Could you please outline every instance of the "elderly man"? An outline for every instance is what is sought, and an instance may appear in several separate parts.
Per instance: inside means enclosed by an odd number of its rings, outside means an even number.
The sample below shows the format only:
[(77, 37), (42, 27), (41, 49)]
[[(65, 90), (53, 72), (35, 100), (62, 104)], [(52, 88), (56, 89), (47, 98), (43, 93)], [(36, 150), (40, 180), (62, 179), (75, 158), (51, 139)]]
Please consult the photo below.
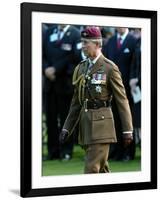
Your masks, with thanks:
[(127, 145), (132, 142), (132, 129), (133, 131), (132, 123), (131, 114), (127, 98), (118, 67), (112, 62), (103, 56), (101, 52), (102, 42), (102, 38), (100, 30), (98, 27), (88, 27), (81, 33), (82, 41), (82, 46), (84, 54), (87, 56), (87, 59), (82, 61), (75, 69), (73, 77), (73, 85), (75, 86), (75, 90), (68, 115), (63, 127), (62, 131), (60, 135), (60, 140), (62, 143), (66, 141), (69, 135), (71, 135), (74, 129), (79, 121), (79, 142), (83, 147), (85, 149), (86, 155), (84, 173), (105, 173), (110, 171), (108, 165), (108, 156), (110, 143), (116, 143), (117, 141), (114, 125), (113, 115), (111, 109), (110, 103), (113, 95), (115, 97), (119, 110), (120, 117), (122, 121), (124, 144)]

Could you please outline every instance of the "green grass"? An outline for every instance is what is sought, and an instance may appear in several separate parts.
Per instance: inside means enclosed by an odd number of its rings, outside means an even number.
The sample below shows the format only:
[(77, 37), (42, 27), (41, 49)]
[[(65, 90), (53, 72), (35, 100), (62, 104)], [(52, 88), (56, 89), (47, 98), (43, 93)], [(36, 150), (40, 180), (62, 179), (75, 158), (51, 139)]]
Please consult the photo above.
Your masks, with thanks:
[[(42, 174), (43, 176), (60, 175), (66, 175), (83, 174), (84, 162), (84, 151), (79, 145), (75, 145), (73, 154), (73, 158), (69, 161), (58, 161), (60, 160), (44, 161), (42, 163)], [(136, 155), (134, 160), (131, 160), (126, 162), (118, 161), (114, 161), (110, 160), (109, 162), (110, 168), (112, 172), (123, 172), (136, 171), (140, 171), (141, 169), (141, 163), (140, 150), (138, 146), (136, 149)]]

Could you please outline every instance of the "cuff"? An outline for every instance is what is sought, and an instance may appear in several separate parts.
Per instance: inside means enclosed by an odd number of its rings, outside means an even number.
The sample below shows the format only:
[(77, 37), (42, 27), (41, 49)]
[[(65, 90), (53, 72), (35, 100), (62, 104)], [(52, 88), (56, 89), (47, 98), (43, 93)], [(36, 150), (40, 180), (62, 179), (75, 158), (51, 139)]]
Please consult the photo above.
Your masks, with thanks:
[(63, 128), (62, 130), (66, 131), (66, 133), (67, 131), (69, 135), (69, 131), (68, 130)]
[(132, 134), (134, 132), (132, 131), (123, 131), (123, 134)]

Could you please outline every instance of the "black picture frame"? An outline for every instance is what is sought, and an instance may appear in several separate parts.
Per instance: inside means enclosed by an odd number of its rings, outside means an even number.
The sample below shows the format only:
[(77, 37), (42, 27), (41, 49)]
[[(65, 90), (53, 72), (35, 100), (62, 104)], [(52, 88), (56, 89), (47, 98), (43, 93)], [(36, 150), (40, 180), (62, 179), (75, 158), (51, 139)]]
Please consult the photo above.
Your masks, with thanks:
[[(120, 9), (110, 8), (90, 7), (67, 5), (38, 4), (36, 3), (22, 3), (21, 6), (21, 142), (21, 184), (20, 193), (22, 197), (46, 196), (49, 195), (60, 195), (73, 194), (94, 193), (107, 192), (120, 191), (139, 190), (148, 189), (157, 189), (157, 12), (155, 11), (140, 10)], [(129, 183), (101, 185), (80, 186), (68, 187), (56, 187), (40, 188), (32, 189), (32, 158), (31, 160), (32, 153), (32, 145), (31, 147), (32, 139), (32, 133), (31, 129), (32, 125), (32, 83), (32, 69), (31, 65), (32, 59), (32, 25), (31, 27), (32, 19), (32, 12), (46, 12), (65, 13), (69, 14), (71, 13), (85, 15), (112, 16), (124, 17), (143, 18), (149, 19), (151, 24), (151, 56), (151, 89), (150, 87), (151, 93), (151, 131), (151, 159), (150, 164), (151, 174), (150, 181), (146, 182)]]

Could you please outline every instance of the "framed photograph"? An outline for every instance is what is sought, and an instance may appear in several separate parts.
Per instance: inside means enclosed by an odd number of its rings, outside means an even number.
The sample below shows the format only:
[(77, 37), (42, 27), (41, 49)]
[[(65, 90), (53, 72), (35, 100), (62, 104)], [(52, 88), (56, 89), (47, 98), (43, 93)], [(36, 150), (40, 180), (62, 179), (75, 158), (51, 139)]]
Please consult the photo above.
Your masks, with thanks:
[[(93, 7), (29, 3), (22, 3), (21, 6), (21, 196), (26, 197), (75, 194), (108, 192), (150, 189), (157, 189), (157, 12), (155, 11)], [(44, 54), (50, 54), (49, 46), (46, 45), (47, 32), (51, 31), (48, 40), (52, 44), (58, 39), (54, 27), (59, 27), (61, 24), (68, 28), (66, 32), (69, 39), (74, 33), (69, 31), (69, 27), (75, 27), (71, 30), (77, 30), (81, 36), (81, 31), (88, 27), (98, 27), (101, 31), (103, 39), (103, 43), (102, 50), (106, 57), (110, 59), (106, 53), (108, 43), (113, 36), (119, 32), (117, 29), (121, 27), (127, 30), (137, 42), (140, 39), (139, 47), (140, 65), (139, 79), (140, 77), (140, 85), (131, 94), (135, 105), (140, 103), (139, 117), (141, 125), (139, 127), (140, 132), (135, 134), (134, 146), (135, 148), (133, 157), (129, 159), (119, 160), (109, 159), (111, 173), (98, 173), (84, 174), (83, 167), (86, 158), (82, 149), (78, 144), (77, 139), (74, 138), (73, 153), (71, 158), (69, 154), (60, 158), (49, 155), (50, 145), (54, 145), (55, 138), (49, 140), (49, 129), (46, 107), (43, 105), (48, 105), (44, 93), (44, 87), (47, 87), (45, 80), (44, 67), (47, 61)], [(61, 50), (68, 52), (73, 48), (72, 43), (68, 42), (61, 44)], [(82, 45), (81, 40), (76, 42), (76, 50), (80, 50), (83, 61)], [(128, 57), (131, 51), (130, 46), (124, 49), (124, 56)], [(58, 128), (62, 128), (59, 113), (57, 119)], [(61, 79), (63, 83), (62, 87), (67, 85), (66, 79)], [(65, 106), (67, 107), (66, 97), (62, 96)], [(56, 87), (57, 91), (64, 90), (60, 87)], [(98, 85), (96, 92), (100, 93), (100, 88)], [(54, 58), (57, 54), (51, 55), (49, 57)], [(56, 103), (51, 99), (52, 105)], [(72, 70), (69, 75), (74, 75)], [(50, 123), (54, 126), (54, 121)], [(68, 56), (65, 61), (68, 62)], [(66, 58), (62, 56), (62, 60)]]

